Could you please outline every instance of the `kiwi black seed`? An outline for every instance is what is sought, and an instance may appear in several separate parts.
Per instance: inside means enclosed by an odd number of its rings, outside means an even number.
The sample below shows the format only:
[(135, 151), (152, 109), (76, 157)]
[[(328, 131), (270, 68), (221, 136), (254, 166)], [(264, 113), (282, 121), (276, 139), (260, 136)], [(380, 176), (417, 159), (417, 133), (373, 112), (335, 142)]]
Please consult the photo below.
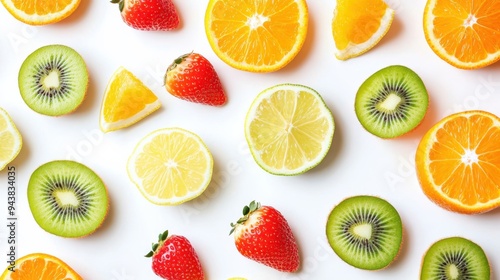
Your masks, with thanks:
[(481, 247), (477, 244), (468, 239), (461, 237), (450, 237), (439, 240), (431, 245), (424, 256), (421, 267), (420, 280), (487, 280), (491, 279), (489, 262), (485, 253)]
[(357, 92), (355, 100), (355, 110), (357, 118), (363, 127), (369, 132), (381, 138), (394, 138), (405, 134), (416, 128), (422, 121), (427, 111), (429, 100), (428, 93), (424, 84), (420, 77), (412, 70), (407, 67), (399, 65), (391, 65), (376, 72), (363, 82)]
[(108, 211), (109, 204), (109, 200), (106, 188), (99, 176), (93, 170), (82, 164), (74, 161), (66, 160), (58, 160), (47, 162), (36, 169), (31, 176), (28, 185), (28, 200), (30, 209), (35, 220), (40, 227), (46, 231), (55, 235), (66, 237), (82, 237), (93, 233), (104, 221)]
[(44, 115), (53, 116), (60, 116), (74, 111), (84, 100), (87, 90), (89, 78), (86, 65), (82, 57), (74, 49), (64, 45), (48, 45), (40, 48), (31, 53), (24, 61), (21, 66), (18, 77), (18, 84), (21, 95), (25, 103), (34, 111)]
[(360, 196), (356, 196), (345, 199), (333, 208), (328, 217), (326, 228), (326, 233), (329, 244), (337, 255), (346, 263), (357, 268), (368, 270), (377, 270), (385, 268), (395, 260), (399, 252), (402, 245), (403, 235), (403, 228), (400, 216), (396, 209), (388, 202), (381, 198), (373, 196), (364, 195)]

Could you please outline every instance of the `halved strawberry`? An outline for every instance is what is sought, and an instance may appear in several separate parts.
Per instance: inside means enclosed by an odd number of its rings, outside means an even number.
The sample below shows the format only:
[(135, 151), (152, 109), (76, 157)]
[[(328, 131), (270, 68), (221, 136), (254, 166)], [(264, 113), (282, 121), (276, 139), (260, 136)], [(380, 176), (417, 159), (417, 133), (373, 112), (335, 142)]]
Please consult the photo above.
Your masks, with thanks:
[(235, 244), (237, 249), (243, 256), (278, 270), (286, 272), (294, 272), (298, 270), (300, 265), (299, 251), (293, 234), (286, 220), (280, 212), (271, 206), (262, 206), (253, 200), (249, 205), (244, 207), (243, 212), (243, 216), (235, 223), (231, 224), (232, 229), (230, 235), (234, 232)]
[(177, 58), (168, 68), (165, 75), (165, 87), (169, 93), (177, 97), (188, 101), (215, 106), (219, 106), (225, 104), (227, 99), (219, 78), (213, 66), (206, 58), (199, 54), (195, 53), (188, 53)]
[(173, 0), (111, 0), (112, 3), (118, 3), (122, 18), (125, 23), (134, 29), (150, 31), (166, 31), (176, 29), (179, 25), (179, 17), (176, 9), (172, 1)]

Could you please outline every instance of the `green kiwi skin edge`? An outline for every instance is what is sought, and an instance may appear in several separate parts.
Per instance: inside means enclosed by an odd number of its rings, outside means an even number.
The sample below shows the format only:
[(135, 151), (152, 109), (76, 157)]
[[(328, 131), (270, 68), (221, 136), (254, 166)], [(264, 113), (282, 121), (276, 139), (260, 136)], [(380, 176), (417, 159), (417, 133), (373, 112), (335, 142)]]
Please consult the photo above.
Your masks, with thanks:
[[(334, 252), (346, 263), (354, 267), (365, 270), (381, 270), (386, 268), (397, 259), (403, 244), (403, 238), (404, 232), (402, 222), (398, 212), (390, 203), (383, 199), (375, 196), (365, 195), (360, 195), (347, 198), (342, 201), (333, 208), (327, 219), (326, 232), (327, 239)], [(369, 257), (362, 255), (355, 256), (358, 252), (353, 252), (346, 249), (344, 244), (340, 244), (343, 240), (338, 234), (346, 230), (350, 232), (354, 228), (354, 224), (348, 227), (340, 227), (345, 225), (341, 219), (346, 219), (345, 213), (362, 206), (364, 210), (370, 210), (369, 213), (373, 213), (374, 210), (386, 212), (384, 214), (378, 213), (378, 217), (385, 220), (380, 228), (384, 228), (389, 231), (384, 233), (385, 239), (380, 242), (389, 242), (382, 253), (379, 251), (375, 257)], [(375, 234), (370, 237), (370, 242), (373, 242)], [(357, 225), (366, 223), (353, 223)], [(379, 234), (384, 232), (380, 230)], [(357, 214), (361, 211), (358, 209)]]
[[(29, 206), (34, 219), (42, 229), (52, 234), (63, 237), (74, 238), (84, 237), (93, 233), (102, 225), (108, 213), (109, 207), (109, 198), (107, 189), (99, 176), (92, 170), (83, 164), (69, 160), (55, 160), (44, 164), (38, 167), (32, 174), (29, 180), (27, 192)], [(66, 194), (66, 198), (71, 191), (74, 196), (69, 195), (72, 198), (79, 197), (76, 199), (65, 199), (74, 203), (78, 205), (63, 204), (59, 198), (61, 193)], [(70, 215), (79, 211), (81, 216), (72, 216), (78, 218), (66, 218)], [(56, 211), (54, 207), (58, 207), (59, 212)], [(79, 196), (74, 193), (81, 193)]]
[[(491, 269), (489, 261), (484, 251), (479, 245), (468, 239), (458, 236), (441, 239), (432, 244), (425, 253), (422, 260), (420, 275), (420, 280), (459, 280), (463, 279), (470, 280), (491, 280)], [(443, 268), (443, 261), (450, 261), (450, 258), (456, 258), (458, 253), (467, 254), (464, 258), (468, 258), (468, 273), (472, 273), (476, 275), (470, 275), (467, 277), (463, 275), (454, 275), (455, 277), (449, 275), (444, 278), (439, 277), (436, 273), (443, 273), (443, 270), (450, 271)], [(451, 256), (450, 254), (450, 250), (452, 250)], [(446, 257), (442, 256), (446, 253)]]
[[(398, 137), (413, 131), (423, 120), (427, 112), (429, 105), (429, 98), (427, 90), (421, 78), (412, 70), (406, 66), (398, 65), (392, 65), (379, 70), (366, 79), (359, 88), (356, 94), (355, 101), (355, 113), (360, 123), (365, 130), (378, 137), (384, 139), (389, 139)], [(391, 95), (401, 97), (401, 101), (397, 104), (398, 111), (404, 111), (404, 114), (399, 116), (393, 112), (381, 113), (378, 108), (387, 98), (379, 97), (381, 89), (387, 97)], [(413, 94), (397, 94), (398, 89)], [(382, 121), (387, 118), (392, 119), (392, 122)]]
[[(57, 45), (47, 45), (39, 48), (28, 55), (21, 65), (18, 76), (18, 85), (21, 96), (26, 105), (34, 111), (40, 114), (50, 116), (59, 116), (71, 113), (79, 107), (85, 98), (88, 89), (89, 77), (86, 64), (84, 60), (78, 52), (69, 46)], [(53, 77), (57, 76), (58, 84), (60, 88), (57, 93), (49, 97), (49, 93), (39, 94), (43, 88), (48, 89), (42, 86), (43, 82), (50, 80), (54, 83), (55, 78), (49, 79), (45, 78), (49, 76)], [(56, 85), (52, 84), (49, 88), (54, 89)]]

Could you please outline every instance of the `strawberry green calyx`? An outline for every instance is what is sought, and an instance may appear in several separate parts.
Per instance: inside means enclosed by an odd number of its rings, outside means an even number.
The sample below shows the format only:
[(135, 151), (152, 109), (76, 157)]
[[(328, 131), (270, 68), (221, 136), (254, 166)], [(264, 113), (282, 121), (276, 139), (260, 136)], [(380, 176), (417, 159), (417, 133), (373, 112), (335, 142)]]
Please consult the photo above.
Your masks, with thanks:
[(249, 206), (245, 205), (242, 212), (243, 214), (244, 215), (235, 222), (237, 223), (231, 223), (231, 226), (232, 228), (229, 234), (230, 235), (232, 234), (238, 225), (243, 224), (247, 221), (249, 217), (254, 211), (258, 210), (261, 206), (260, 202), (253, 201), (248, 205)]
[(158, 239), (158, 243), (153, 243), (152, 246), (152, 250), (144, 256), (148, 258), (153, 256), (158, 248), (159, 248), (161, 244), (163, 244), (166, 239), (167, 239), (168, 235), (168, 230), (167, 230), (162, 233), (159, 234)]
[(118, 4), (119, 5), (119, 9), (121, 13), (122, 12), (124, 7), (124, 0), (111, 0), (110, 2), (114, 4)]

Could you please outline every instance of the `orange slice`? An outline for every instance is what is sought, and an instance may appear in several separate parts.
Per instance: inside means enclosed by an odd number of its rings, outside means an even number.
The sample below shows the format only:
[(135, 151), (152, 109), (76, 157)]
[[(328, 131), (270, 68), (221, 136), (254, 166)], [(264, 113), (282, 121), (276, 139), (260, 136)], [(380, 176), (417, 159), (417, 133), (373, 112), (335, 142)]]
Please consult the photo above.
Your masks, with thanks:
[(395, 11), (388, 6), (383, 0), (338, 0), (336, 6), (332, 23), (332, 30), (335, 46), (335, 56), (341, 60), (346, 60), (350, 58), (356, 57), (366, 52), (374, 47), (384, 36), (388, 31), (392, 23), (394, 17)]
[(425, 37), (430, 47), (441, 59), (458, 68), (467, 69), (476, 69), (492, 64), (500, 59), (500, 1), (494, 0), (428, 0), (425, 6), (423, 24)]
[(262, 1), (244, 0), (210, 0), (205, 15), (205, 31), (210, 45), (219, 58), (229, 65), (237, 69), (253, 72), (269, 72), (278, 70), (288, 64), (299, 52), (306, 38), (308, 19), (308, 10), (305, 0), (266, 0)]
[(100, 119), (100, 127), (103, 132), (108, 132), (124, 128), (136, 123), (160, 108), (161, 104), (156, 95), (135, 76), (129, 71), (120, 66), (111, 77), (105, 92), (101, 108)]
[(26, 255), (15, 261), (15, 266), (8, 266), (0, 277), (0, 280), (82, 280), (83, 278), (79, 275), (68, 265), (57, 257), (48, 254), (40, 253), (35, 253)]
[(431, 200), (442, 207), (451, 211), (467, 214), (472, 214), (485, 212), (500, 206), (500, 118), (490, 113), (482, 111), (467, 111), (448, 116), (436, 124), (425, 134), (418, 147), (416, 154), (416, 167), (417, 175), (423, 191)]
[(43, 25), (60, 21), (72, 14), (80, 4), (80, 0), (36, 0), (38, 1), (30, 0), (1, 0), (2, 3), (9, 12), (17, 19), (25, 23), (33, 25)]

